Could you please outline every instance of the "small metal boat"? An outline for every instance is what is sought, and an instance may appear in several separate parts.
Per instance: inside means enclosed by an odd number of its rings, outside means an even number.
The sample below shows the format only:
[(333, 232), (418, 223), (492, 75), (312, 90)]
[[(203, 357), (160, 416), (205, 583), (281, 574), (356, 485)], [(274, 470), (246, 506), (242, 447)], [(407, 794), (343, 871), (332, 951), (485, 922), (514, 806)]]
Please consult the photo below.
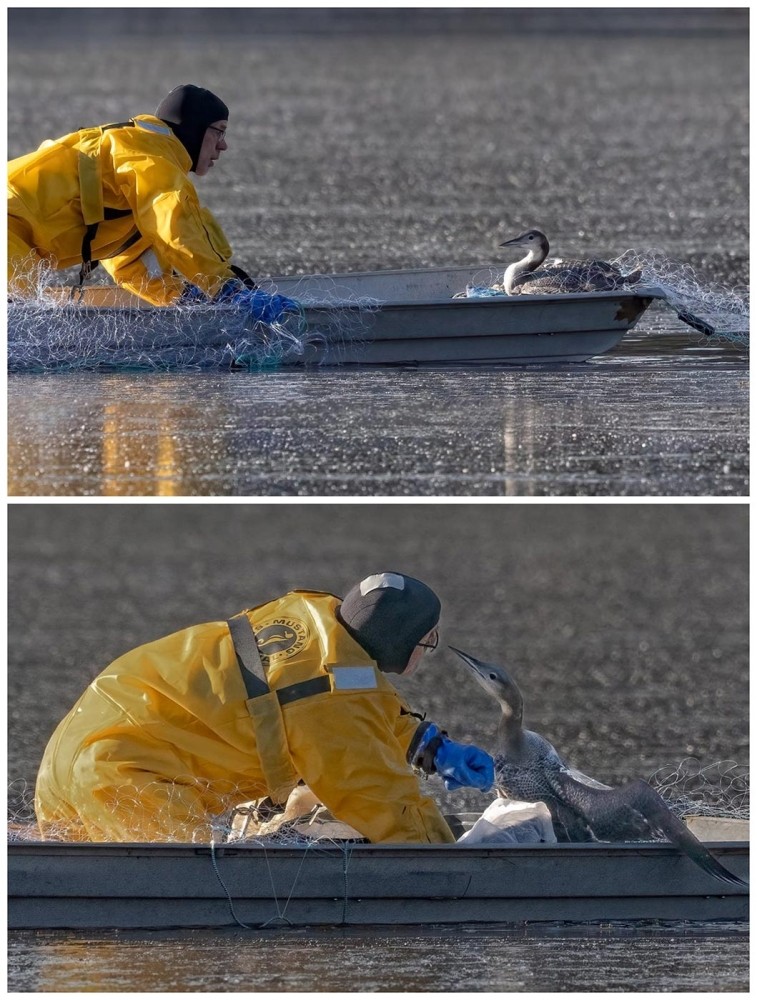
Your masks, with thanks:
[[(303, 303), (309, 331), (316, 335), (306, 337), (301, 348), (281, 351), (275, 361), (282, 365), (546, 364), (583, 361), (612, 349), (635, 324), (656, 296), (654, 292), (641, 289), (602, 292), (522, 296), (458, 297), (469, 286), (486, 289), (501, 278), (501, 267), (489, 266), (281, 277), (271, 279), (271, 286)], [(171, 346), (180, 355), (199, 345), (222, 348), (240, 336), (240, 317), (234, 309), (221, 306), (199, 306), (180, 310), (152, 307), (112, 286), (88, 286), (78, 301), (52, 294), (48, 309), (36, 305), (28, 321), (44, 329), (54, 366), (56, 337), (70, 345), (72, 323), (84, 341), (97, 341), (99, 348), (91, 353), (93, 367), (108, 367), (108, 344), (117, 356), (128, 339), (130, 350), (149, 356), (151, 345), (160, 344), (160, 334), (170, 328)], [(11, 358), (23, 330), (23, 305), (9, 307), (9, 346)]]
[[(718, 882), (669, 844), (656, 842), (613, 844), (543, 844), (488, 846), (416, 846), (314, 841), (308, 846), (269, 846), (249, 842), (214, 846), (195, 844), (77, 844), (29, 842), (11, 843), (8, 850), (9, 928), (160, 928), (221, 927), (240, 922), (248, 927), (381, 924), (570, 922), (715, 920), (747, 921), (749, 910), (748, 888)], [(725, 866), (746, 879), (748, 872), (749, 844), (735, 841), (707, 845)]]

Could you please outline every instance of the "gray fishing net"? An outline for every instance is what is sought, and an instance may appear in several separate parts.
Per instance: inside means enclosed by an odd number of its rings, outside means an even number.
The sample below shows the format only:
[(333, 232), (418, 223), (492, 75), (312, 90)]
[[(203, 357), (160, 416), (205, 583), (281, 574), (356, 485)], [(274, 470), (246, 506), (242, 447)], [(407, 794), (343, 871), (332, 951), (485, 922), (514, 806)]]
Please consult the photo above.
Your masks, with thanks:
[[(43, 264), (23, 268), (28, 297), (8, 304), (8, 367), (10, 372), (37, 372), (83, 370), (262, 370), (292, 363), (319, 363), (328, 344), (329, 363), (339, 362), (341, 348), (369, 339), (373, 317), (381, 304), (375, 299), (360, 297), (326, 277), (308, 276), (295, 287), (287, 286), (286, 294), (300, 302), (308, 315), (289, 314), (282, 322), (267, 324), (253, 321), (245, 309), (235, 305), (190, 304), (168, 308), (100, 308), (76, 303), (75, 295), (61, 286), (62, 274)], [(727, 341), (746, 349), (749, 341), (749, 313), (747, 291), (702, 283), (691, 267), (669, 259), (661, 250), (629, 250), (603, 267), (615, 267), (623, 276), (642, 270), (642, 279), (626, 287), (635, 292), (647, 292), (659, 298), (702, 339)], [(482, 279), (453, 296), (472, 298), (504, 295), (502, 273), (482, 273)], [(575, 274), (557, 271), (549, 293), (577, 292)], [(271, 282), (260, 286), (268, 293), (278, 291)]]
[[(138, 794), (129, 784), (111, 792), (111, 811), (118, 816), (119, 827), (128, 831), (128, 842), (195, 843), (244, 843), (274, 846), (297, 846), (319, 841), (323, 847), (328, 842), (360, 842), (365, 840), (358, 831), (334, 817), (306, 786), (297, 786), (284, 804), (274, 805), (269, 799), (245, 800), (243, 794), (230, 783), (223, 790), (215, 787), (217, 811), (208, 814), (186, 794), (193, 786), (207, 800), (208, 785), (199, 779), (187, 776), (173, 783), (157, 782), (144, 786)], [(76, 818), (38, 824), (34, 806), (34, 788), (23, 781), (13, 781), (8, 788), (8, 837), (10, 842), (85, 842), (91, 839)], [(177, 802), (182, 820), (177, 820)]]
[[(629, 285), (618, 283), (618, 288), (640, 293), (652, 293), (673, 310), (682, 321), (702, 339), (702, 335), (712, 340), (729, 342), (747, 349), (749, 342), (749, 301), (747, 288), (730, 288), (714, 283), (708, 284), (699, 279), (692, 267), (668, 257), (663, 251), (655, 249), (641, 250), (629, 249), (617, 258), (607, 262), (625, 277), (641, 270), (641, 279)], [(555, 264), (554, 276), (550, 281), (550, 294), (570, 293), (587, 289), (577, 287), (576, 276), (571, 270), (560, 271), (560, 258), (551, 258), (542, 267)], [(467, 297), (486, 297), (505, 294), (502, 274), (490, 284), (471, 285), (459, 295)]]
[[(319, 304), (349, 306), (308, 315), (288, 314), (282, 321), (269, 324), (253, 321), (246, 309), (238, 305), (188, 304), (165, 308), (99, 308), (77, 303), (75, 292), (62, 288), (59, 274), (45, 265), (34, 268), (32, 292), (23, 300), (12, 300), (8, 306), (8, 369), (12, 372), (38, 372), (84, 370), (265, 370), (289, 363), (318, 360), (320, 350), (327, 342), (332, 356), (338, 361), (340, 346), (365, 340), (376, 301), (348, 296), (335, 284), (319, 297)], [(286, 293), (306, 308), (313, 303), (306, 289), (288, 288)], [(269, 295), (278, 291), (271, 282), (260, 285)]]
[(679, 816), (701, 816), (745, 820), (749, 820), (749, 767), (732, 761), (721, 761), (705, 766), (697, 758), (689, 757), (679, 764), (661, 767), (647, 780), (666, 802), (669, 808)]
[[(145, 842), (244, 843), (289, 846), (305, 845), (317, 841), (322, 847), (332, 843), (360, 843), (363, 839), (360, 833), (331, 814), (307, 786), (297, 786), (284, 805), (276, 806), (266, 799), (249, 801), (232, 783), (217, 791), (217, 805), (213, 815), (187, 807), (187, 790), (196, 784), (207, 798), (207, 788), (199, 779), (187, 777), (174, 783), (156, 783), (141, 790), (150, 800), (149, 826), (144, 825), (145, 801), (127, 784), (115, 794), (113, 805), (133, 842)], [(679, 764), (661, 767), (648, 780), (676, 815), (749, 819), (749, 768), (731, 761), (722, 761), (703, 766), (696, 758), (687, 758)], [(8, 834), (10, 842), (49, 840), (80, 842), (89, 839), (75, 822), (47, 823), (41, 832), (34, 811), (34, 789), (24, 781), (12, 781), (8, 788)], [(461, 835), (479, 818), (472, 813), (450, 818), (455, 834)], [(185, 816), (180, 825), (175, 821), (172, 800), (174, 795), (181, 799)]]
[(668, 306), (675, 310), (680, 319), (695, 330), (712, 338), (731, 342), (745, 348), (749, 346), (749, 298), (747, 289), (736, 287), (730, 289), (720, 284), (702, 282), (691, 266), (671, 259), (661, 250), (652, 249), (647, 251), (628, 250), (612, 263), (625, 274), (638, 268), (642, 269), (641, 285), (658, 291)]

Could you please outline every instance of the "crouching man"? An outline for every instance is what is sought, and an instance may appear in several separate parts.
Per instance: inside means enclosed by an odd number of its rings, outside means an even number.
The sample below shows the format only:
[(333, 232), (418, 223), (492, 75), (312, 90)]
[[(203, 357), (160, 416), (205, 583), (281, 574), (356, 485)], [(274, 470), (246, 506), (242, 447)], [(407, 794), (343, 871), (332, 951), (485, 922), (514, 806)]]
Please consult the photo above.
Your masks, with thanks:
[(227, 620), (196, 625), (130, 651), (112, 663), (90, 685), (54, 733), (46, 749), (37, 779), (35, 807), (42, 834), (92, 841), (207, 840), (213, 820), (241, 801), (267, 797), (282, 804), (301, 780), (332, 813), (372, 842), (451, 843), (455, 838), (432, 798), (423, 794), (417, 770), (440, 774), (449, 789), (466, 786), (489, 790), (494, 778), (492, 758), (478, 747), (454, 743), (434, 724), (413, 713), (388, 679), (392, 673), (410, 675), (438, 642), (440, 600), (425, 584), (401, 573), (379, 573), (360, 582), (342, 599), (326, 592), (294, 591)]
[(284, 296), (263, 292), (241, 268), (231, 263), (232, 251), (219, 223), (200, 202), (189, 173), (205, 177), (227, 149), (228, 109), (220, 98), (204, 88), (188, 83), (175, 88), (162, 100), (153, 115), (137, 115), (125, 121), (82, 129), (43, 143), (37, 150), (8, 163), (8, 291), (13, 299), (34, 295), (40, 265), (60, 269), (80, 265), (79, 286), (100, 262), (119, 286), (157, 306), (185, 303), (229, 302), (256, 322), (282, 322), (289, 313), (300, 313), (299, 304)]

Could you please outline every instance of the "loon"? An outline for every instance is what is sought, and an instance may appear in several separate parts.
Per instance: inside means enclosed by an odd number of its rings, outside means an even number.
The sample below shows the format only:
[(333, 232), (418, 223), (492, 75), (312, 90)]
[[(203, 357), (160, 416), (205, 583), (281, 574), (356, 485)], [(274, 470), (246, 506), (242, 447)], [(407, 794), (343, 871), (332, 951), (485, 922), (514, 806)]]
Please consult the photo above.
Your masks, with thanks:
[(502, 712), (498, 733), (500, 743), (494, 759), (496, 789), (501, 797), (530, 802), (542, 801), (548, 806), (558, 841), (615, 841), (649, 839), (662, 835), (713, 877), (735, 885), (747, 885), (742, 879), (728, 871), (670, 810), (659, 794), (645, 781), (637, 780), (618, 788), (603, 784), (566, 765), (552, 745), (538, 734), (523, 728), (523, 699), (517, 684), (501, 666), (486, 663), (450, 646), (470, 669), (480, 685), (499, 702)]
[(555, 260), (544, 264), (549, 252), (549, 241), (540, 230), (532, 229), (500, 245), (501, 247), (514, 246), (528, 248), (528, 254), (521, 260), (509, 266), (505, 272), (503, 280), (504, 290), (508, 295), (527, 294), (551, 294), (557, 292), (585, 292), (613, 290), (636, 283), (642, 278), (642, 270), (638, 269), (627, 275), (623, 275), (618, 268), (607, 262), (599, 260)]

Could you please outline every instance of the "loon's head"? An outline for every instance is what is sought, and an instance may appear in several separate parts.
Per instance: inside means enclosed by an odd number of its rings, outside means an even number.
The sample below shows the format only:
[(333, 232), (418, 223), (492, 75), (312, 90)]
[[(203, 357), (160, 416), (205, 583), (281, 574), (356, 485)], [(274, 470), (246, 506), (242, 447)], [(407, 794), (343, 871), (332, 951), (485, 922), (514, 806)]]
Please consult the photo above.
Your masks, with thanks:
[(498, 701), (502, 709), (503, 715), (507, 720), (520, 725), (523, 713), (523, 701), (521, 693), (516, 683), (502, 666), (484, 662), (449, 645), (450, 649), (458, 655), (470, 670), (477, 681), (484, 689), (488, 693)]
[(507, 246), (522, 247), (531, 250), (535, 253), (542, 253), (547, 254), (549, 250), (549, 244), (547, 238), (541, 231), (535, 229), (531, 229), (522, 233), (518, 236), (498, 245), (501, 247), (509, 247)]

